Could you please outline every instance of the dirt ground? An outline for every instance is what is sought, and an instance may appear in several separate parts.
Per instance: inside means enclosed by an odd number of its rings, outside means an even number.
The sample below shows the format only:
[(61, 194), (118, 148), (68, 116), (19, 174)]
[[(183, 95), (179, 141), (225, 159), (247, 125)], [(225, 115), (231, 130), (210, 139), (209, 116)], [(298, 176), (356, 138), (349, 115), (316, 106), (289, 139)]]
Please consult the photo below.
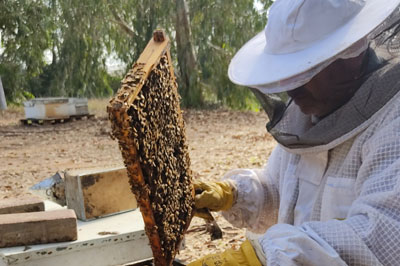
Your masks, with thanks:
[[(23, 108), (11, 108), (7, 111), (0, 113), (0, 200), (5, 198), (18, 197), (28, 193), (28, 189), (36, 183), (60, 171), (74, 169), (123, 166), (122, 158), (117, 143), (109, 137), (110, 128), (105, 111), (107, 100), (91, 100), (89, 104), (90, 112), (96, 115), (94, 119), (69, 122), (61, 124), (34, 126), (22, 126), (18, 121), (24, 117)], [(258, 113), (221, 110), (184, 110), (184, 116), (192, 168), (195, 177), (204, 180), (218, 180), (230, 169), (243, 168), (261, 168), (276, 144), (266, 131), (265, 126), (268, 117), (262, 112)], [(233, 247), (238, 247), (244, 238), (244, 230), (233, 227), (219, 214), (215, 214), (218, 223), (224, 232), (223, 239), (211, 241), (209, 234), (205, 232), (205, 222), (198, 218), (194, 218), (186, 236), (186, 246), (177, 257), (185, 262), (191, 261), (209, 253), (213, 253)]]

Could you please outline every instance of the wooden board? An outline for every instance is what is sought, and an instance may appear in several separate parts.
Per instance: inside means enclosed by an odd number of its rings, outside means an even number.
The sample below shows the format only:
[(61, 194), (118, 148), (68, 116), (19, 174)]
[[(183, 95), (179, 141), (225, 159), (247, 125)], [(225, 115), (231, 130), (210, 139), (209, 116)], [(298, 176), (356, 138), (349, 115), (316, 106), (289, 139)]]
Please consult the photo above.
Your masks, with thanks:
[(6, 214), (0, 215), (0, 247), (8, 247), (25, 245), (72, 241), (77, 239), (77, 229), (76, 216), (74, 210), (58, 210), (56, 211), (23, 213), (11, 214)]
[(124, 162), (127, 168), (133, 193), (136, 195), (145, 224), (146, 232), (149, 238), (156, 266), (171, 265), (192, 217), (192, 213), (194, 205), (194, 191), (191, 180), (190, 162), (186, 145), (184, 124), (179, 104), (179, 98), (169, 50), (169, 40), (159, 32), (155, 32), (155, 39), (151, 40), (138, 60), (123, 80), (120, 89), (107, 108), (113, 131), (113, 136), (118, 139)]

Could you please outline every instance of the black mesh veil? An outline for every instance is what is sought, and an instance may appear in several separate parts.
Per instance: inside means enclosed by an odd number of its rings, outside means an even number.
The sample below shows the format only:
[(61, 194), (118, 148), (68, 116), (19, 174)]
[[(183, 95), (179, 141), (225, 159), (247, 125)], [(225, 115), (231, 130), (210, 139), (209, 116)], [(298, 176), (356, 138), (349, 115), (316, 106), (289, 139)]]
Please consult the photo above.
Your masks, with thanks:
[(398, 7), (394, 13), (383, 23), (378, 28), (375, 32), (375, 36), (373, 36), (373, 45), (377, 48), (386, 50), (386, 51), (390, 57), (398, 57), (400, 54), (400, 7)]

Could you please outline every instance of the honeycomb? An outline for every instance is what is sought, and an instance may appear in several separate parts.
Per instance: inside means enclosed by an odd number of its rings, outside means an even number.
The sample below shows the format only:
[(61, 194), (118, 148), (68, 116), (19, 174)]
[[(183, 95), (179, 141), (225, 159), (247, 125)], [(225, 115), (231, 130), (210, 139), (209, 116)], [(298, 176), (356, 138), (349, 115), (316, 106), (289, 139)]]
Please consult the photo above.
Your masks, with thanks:
[[(123, 159), (127, 169), (132, 191), (135, 195), (139, 204), (145, 224), (145, 228), (153, 252), (154, 264), (158, 266), (171, 265), (192, 217), (194, 205), (194, 193), (190, 168), (190, 161), (186, 144), (184, 123), (179, 105), (180, 98), (177, 92), (177, 85), (171, 64), (169, 49), (162, 51), (155, 64), (144, 62), (137, 62), (122, 81), (121, 87), (107, 108), (112, 127), (112, 135), (118, 140)], [(161, 41), (165, 41), (162, 37)]]

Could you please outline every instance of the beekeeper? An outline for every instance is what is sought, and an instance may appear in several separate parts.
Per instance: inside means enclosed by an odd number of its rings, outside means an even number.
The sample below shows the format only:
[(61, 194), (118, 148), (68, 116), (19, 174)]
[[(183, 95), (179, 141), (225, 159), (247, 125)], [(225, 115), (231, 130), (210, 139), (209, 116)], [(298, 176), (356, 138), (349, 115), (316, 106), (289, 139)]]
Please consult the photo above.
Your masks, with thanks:
[[(268, 23), (264, 32), (259, 34), (242, 47), (232, 60), (229, 69), (229, 77), (235, 83), (252, 88), (271, 118), (267, 127), (278, 143), (264, 169), (242, 169), (229, 172), (221, 182), (198, 182), (195, 187), (204, 191), (196, 196), (196, 207), (222, 212), (223, 216), (235, 226), (260, 234), (257, 238), (245, 241), (238, 250), (227, 250), (223, 253), (209, 255), (188, 265), (325, 265), (400, 265), (400, 66), (398, 56), (400, 52), (399, 11), (400, 0), (276, 0), (269, 10)], [(289, 100), (283, 104), (273, 93), (287, 92)]]

